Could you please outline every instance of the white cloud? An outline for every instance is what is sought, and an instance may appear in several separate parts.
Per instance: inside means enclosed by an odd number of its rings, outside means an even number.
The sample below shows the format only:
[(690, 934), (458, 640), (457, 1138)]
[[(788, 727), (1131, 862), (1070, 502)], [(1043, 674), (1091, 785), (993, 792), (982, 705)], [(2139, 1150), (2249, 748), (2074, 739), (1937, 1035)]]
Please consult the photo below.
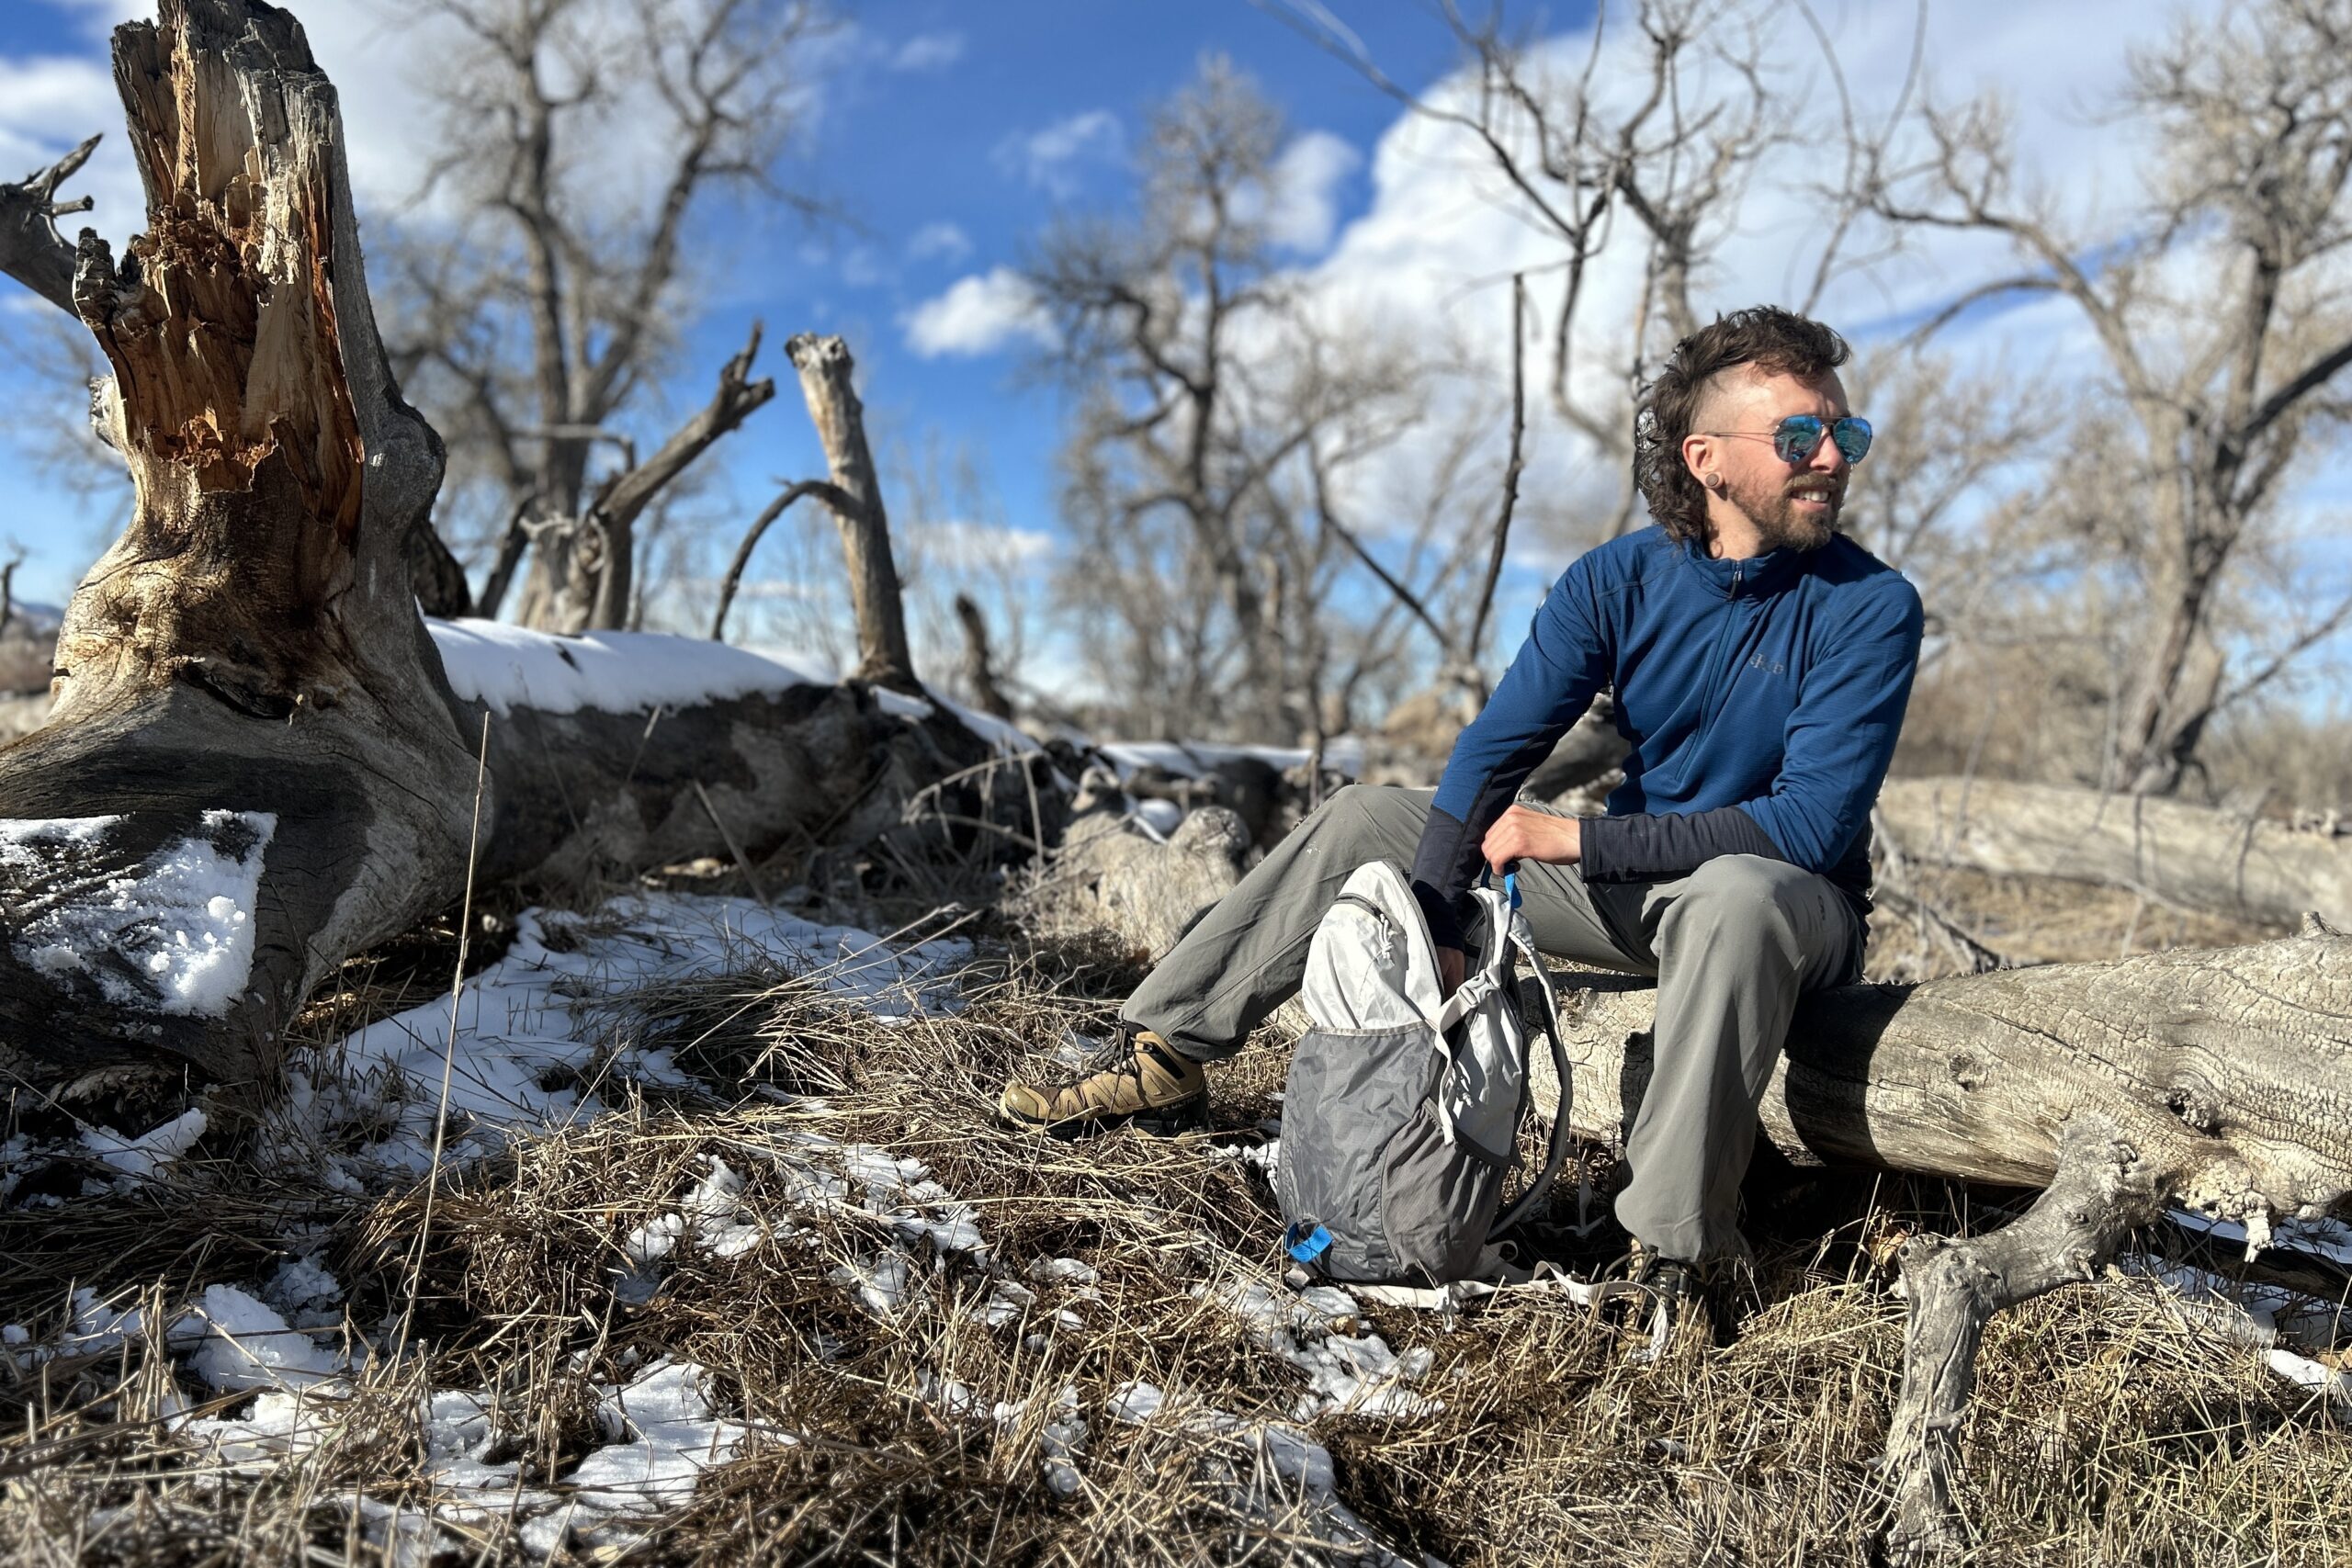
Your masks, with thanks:
[(943, 70), (956, 63), (964, 54), (966, 44), (965, 36), (957, 31), (921, 33), (910, 38), (898, 49), (889, 61), (889, 69), (901, 72), (926, 73)]
[(1320, 252), (1329, 244), (1337, 223), (1340, 183), (1363, 164), (1363, 157), (1351, 144), (1330, 132), (1312, 131), (1295, 139), (1283, 151), (1270, 172), (1263, 220), (1269, 240), (1279, 246), (1307, 254)]
[(46, 166), (91, 133), (106, 133), (90, 162), (60, 187), (60, 196), (71, 199), (87, 196), (96, 203), (94, 211), (60, 218), (57, 228), (70, 240), (81, 226), (94, 227), (119, 243), (143, 226), (144, 197), (123, 135), (124, 113), (102, 50), (86, 56), (0, 57), (0, 178), (16, 179)]
[(910, 553), (926, 565), (962, 575), (983, 570), (1010, 571), (1040, 564), (1056, 553), (1055, 536), (1043, 530), (990, 525), (971, 520), (951, 519), (915, 525), (908, 531)]
[[(356, 193), (364, 204), (399, 199), (412, 193), (425, 158), (433, 117), (412, 83), (447, 44), (446, 28), (425, 19), (392, 28), (374, 6), (346, 3), (305, 6), (301, 18), (314, 55), (336, 87), (346, 130), (345, 149)], [(54, 57), (0, 56), (0, 173), (15, 178), (95, 131), (106, 134), (89, 165), (63, 188), (69, 194), (91, 194), (98, 204), (90, 217), (66, 220), (65, 231), (86, 222), (118, 243), (145, 227), (144, 199), (125, 137), (123, 110), (112, 79), (107, 34), (94, 25), (85, 52)], [(74, 0), (72, 9), (88, 13), (94, 24), (154, 17), (153, 6), (130, 0)]]
[(994, 156), (1000, 169), (1058, 197), (1068, 197), (1077, 190), (1080, 164), (1115, 161), (1125, 149), (1125, 135), (1119, 120), (1112, 111), (1099, 108), (1074, 114), (1035, 131), (1009, 137), (998, 144)]
[[(1447, 383), (1423, 428), (1345, 479), (1342, 501), (1373, 518), (1440, 470), (1442, 447), (1458, 419), (1483, 412), (1510, 382), (1510, 275), (1526, 271), (1534, 310), (1528, 342), (1530, 472), (1521, 491), (1569, 522), (1605, 523), (1618, 480), (1594, 465), (1592, 445), (1549, 409), (1550, 330), (1559, 294), (1561, 242), (1547, 233), (1468, 131), (1408, 112), (1383, 132), (1373, 152), (1369, 208), (1340, 229), (1328, 255), (1294, 274), (1318, 318), (1347, 342), (1386, 328), (1458, 349), (1469, 376)], [(2144, 143), (2131, 127), (2097, 114), (2125, 83), (2127, 51), (2160, 41), (2170, 17), (2136, 0), (2083, 0), (2069, 6), (2011, 6), (1931, 13), (1927, 53), (1939, 100), (1949, 103), (1996, 85), (2013, 109), (2023, 189), (2045, 191), (2087, 233), (2119, 222), (2137, 198)], [(1701, 318), (1756, 301), (1802, 302), (1827, 229), (1818, 186), (1837, 179), (1831, 123), (1769, 159), (1736, 211), (1721, 214), (1722, 240), (1692, 300)], [(2015, 264), (1997, 237), (1922, 232), (1898, 256), (1827, 288), (1816, 310), (1867, 344)], [(1618, 222), (1588, 268), (1574, 334), (1572, 392), (1595, 412), (1617, 406), (1643, 282), (1644, 236), (1631, 220)], [(2041, 299), (1965, 324), (1944, 345), (1983, 364), (2006, 355), (2016, 372), (2083, 375), (2098, 352), (2063, 302)], [(1849, 6), (1840, 10), (1837, 44), (1863, 121), (1882, 124), (1909, 62), (1912, 7)], [(1612, 28), (1593, 78), (1604, 113), (1649, 81), (1635, 28)], [(1547, 39), (1536, 51), (1536, 75), (1576, 82), (1593, 46), (1588, 30)], [(1780, 83), (1799, 104), (1835, 104), (1821, 67), (1792, 58)], [(1329, 150), (1302, 151), (1305, 138), (1284, 153), (1308, 188), (1335, 194)], [(1479, 82), (1460, 73), (1430, 89), (1440, 103), (1475, 112)], [(1690, 114), (1739, 85), (1723, 73), (1687, 85)], [(1499, 480), (1504, 420), (1495, 417), (1492, 445), (1466, 472)], [(1311, 204), (1294, 201), (1285, 210), (1299, 214), (1294, 243), (1306, 249), (1318, 219)]]
[(941, 220), (923, 224), (908, 241), (906, 249), (909, 257), (919, 260), (938, 257), (953, 262), (968, 255), (974, 247), (971, 240), (960, 226), (951, 221)]
[(919, 305), (901, 318), (908, 346), (921, 357), (975, 356), (997, 352), (1022, 342), (1049, 346), (1055, 339), (1053, 325), (1029, 282), (1012, 268), (1001, 265), (985, 274), (966, 276), (940, 295)]

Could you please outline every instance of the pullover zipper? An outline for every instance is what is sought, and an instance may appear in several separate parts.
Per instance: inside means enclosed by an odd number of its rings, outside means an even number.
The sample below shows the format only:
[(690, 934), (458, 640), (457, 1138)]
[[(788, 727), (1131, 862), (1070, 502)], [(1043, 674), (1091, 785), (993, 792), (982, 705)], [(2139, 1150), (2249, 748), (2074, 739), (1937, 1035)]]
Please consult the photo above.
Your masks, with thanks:
[(1711, 656), (1706, 686), (1703, 691), (1698, 739), (1702, 739), (1711, 728), (1715, 712), (1719, 689), (1723, 684), (1723, 669), (1725, 647), (1737, 618), (1737, 607), (1744, 579), (1744, 568), (1736, 568), (1721, 626)]
[(1712, 729), (1719, 691), (1724, 683), (1722, 672), (1725, 649), (1736, 623), (1740, 592), (1744, 583), (1744, 568), (1736, 567), (1729, 594), (1706, 671), (1700, 715), (1691, 740), (1688, 742), (1681, 769), (1670, 787), (1679, 789), (1687, 780), (1691, 762)]

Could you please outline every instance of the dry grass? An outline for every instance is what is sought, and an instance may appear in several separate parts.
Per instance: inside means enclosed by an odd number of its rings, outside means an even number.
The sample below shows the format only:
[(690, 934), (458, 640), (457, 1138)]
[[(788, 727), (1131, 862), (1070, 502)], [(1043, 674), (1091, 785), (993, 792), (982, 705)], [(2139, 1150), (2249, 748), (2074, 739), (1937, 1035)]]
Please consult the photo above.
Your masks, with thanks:
[[(175, 1363), (152, 1339), (92, 1365), (43, 1368), (0, 1450), (0, 1554), (23, 1562), (379, 1562), (398, 1555), (392, 1509), (429, 1503), (419, 1413), (426, 1388), (487, 1390), (502, 1447), (529, 1483), (559, 1487), (594, 1434), (595, 1386), (668, 1355), (707, 1367), (729, 1412), (765, 1432), (660, 1525), (605, 1543), (602, 1555), (657, 1562), (1296, 1562), (1352, 1560), (1344, 1524), (1256, 1440), (1207, 1421), (1211, 1410), (1280, 1427), (1307, 1390), (1283, 1341), (1222, 1304), (1247, 1285), (1276, 1283), (1276, 1218), (1261, 1174), (1232, 1154), (1274, 1110), (1283, 1055), (1269, 1042), (1221, 1077), (1214, 1137), (1066, 1146), (995, 1129), (992, 1093), (1013, 1064), (1107, 1018), (1135, 973), (1113, 953), (996, 943), (961, 1012), (893, 1028), (782, 973), (668, 986), (615, 1005), (601, 1027), (673, 1048), (712, 1091), (645, 1103), (446, 1179), (422, 1258), (413, 1355), (369, 1375), (326, 1439), (296, 1460), (239, 1469), (200, 1463), (161, 1425)], [(1781, 1172), (1750, 1181), (1750, 1226), (1761, 1259), (1723, 1348), (1690, 1337), (1647, 1366), (1561, 1297), (1510, 1298), (1448, 1324), (1405, 1309), (1373, 1312), (1370, 1327), (1430, 1364), (1409, 1386), (1444, 1407), (1415, 1421), (1327, 1415), (1310, 1431), (1333, 1457), (1338, 1498), (1398, 1552), (1463, 1563), (1868, 1563), (1884, 1495), (1873, 1464), (1896, 1386), (1902, 1317), (1885, 1263), (1905, 1234), (1988, 1223), (1984, 1195), (1939, 1186)], [(2117, 1279), (2061, 1292), (1996, 1323), (1967, 1437), (1967, 1509), (1985, 1563), (2320, 1564), (2352, 1560), (2351, 1444), (2327, 1406), (2170, 1310), (2150, 1284)], [(380, 1344), (407, 1298), (424, 1195), (367, 1201), (269, 1188), (222, 1146), (171, 1187), (0, 1212), (0, 1318), (53, 1331), (74, 1283), (176, 1305), (209, 1281), (259, 1278), (286, 1236), (324, 1241), (358, 1337)], [(794, 1187), (809, 1134), (921, 1161), (947, 1197), (971, 1205), (986, 1254), (912, 1246), (914, 1285), (894, 1314), (870, 1312), (836, 1271), (886, 1251), (901, 1229), (853, 1203), (812, 1213)], [(694, 1187), (717, 1156), (745, 1179), (741, 1213), (779, 1233), (737, 1258), (683, 1245), (648, 1296), (622, 1241)], [(514, 1533), (494, 1517), (441, 1535), (435, 1561), (473, 1563), (521, 1556)], [(1087, 1432), (1071, 1495), (1046, 1483), (1066, 1389)], [(1139, 1379), (1166, 1392), (1170, 1413), (1142, 1425), (1116, 1418), (1114, 1396)], [(1032, 1266), (1060, 1258), (1090, 1265), (1094, 1282), (1032, 1280)], [(996, 1327), (975, 1316), (1009, 1282), (1033, 1297)], [(1600, 1235), (1560, 1251), (1578, 1269), (1610, 1248)]]
[[(2234, 946), (2284, 934), (2284, 931), (2161, 904), (2128, 890), (2045, 878), (1992, 874), (1962, 868), (1912, 867), (1908, 893), (1962, 929), (1968, 935), (2018, 964), (2104, 961), (2164, 948)], [(1873, 916), (1868, 966), (1871, 979), (1929, 979), (1961, 971), (1951, 944), (1937, 940), (1924, 919), (1899, 898), (1883, 897)]]

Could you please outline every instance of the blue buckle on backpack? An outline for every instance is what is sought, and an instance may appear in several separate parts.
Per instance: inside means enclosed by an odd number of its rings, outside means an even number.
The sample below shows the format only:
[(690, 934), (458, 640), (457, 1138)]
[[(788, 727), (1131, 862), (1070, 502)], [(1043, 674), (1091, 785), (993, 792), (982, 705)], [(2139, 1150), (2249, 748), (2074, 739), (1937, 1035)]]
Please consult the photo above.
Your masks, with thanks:
[(1307, 1231), (1305, 1221), (1290, 1225), (1285, 1234), (1284, 1242), (1289, 1255), (1301, 1265), (1312, 1265), (1329, 1247), (1333, 1239), (1327, 1228), (1318, 1224)]
[(1506, 872), (1504, 878), (1504, 886), (1508, 898), (1510, 908), (1516, 911), (1521, 906), (1521, 901), (1515, 871)]

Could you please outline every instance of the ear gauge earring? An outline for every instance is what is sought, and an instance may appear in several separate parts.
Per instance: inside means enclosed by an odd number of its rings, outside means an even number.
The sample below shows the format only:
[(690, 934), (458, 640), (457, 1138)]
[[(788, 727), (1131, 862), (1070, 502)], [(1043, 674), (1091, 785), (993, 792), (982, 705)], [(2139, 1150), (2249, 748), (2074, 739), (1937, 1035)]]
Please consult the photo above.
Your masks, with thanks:
[(1723, 489), (1724, 482), (1720, 475), (1712, 473), (1703, 477), (1702, 481), (1705, 488), (1711, 491), (1719, 491)]

